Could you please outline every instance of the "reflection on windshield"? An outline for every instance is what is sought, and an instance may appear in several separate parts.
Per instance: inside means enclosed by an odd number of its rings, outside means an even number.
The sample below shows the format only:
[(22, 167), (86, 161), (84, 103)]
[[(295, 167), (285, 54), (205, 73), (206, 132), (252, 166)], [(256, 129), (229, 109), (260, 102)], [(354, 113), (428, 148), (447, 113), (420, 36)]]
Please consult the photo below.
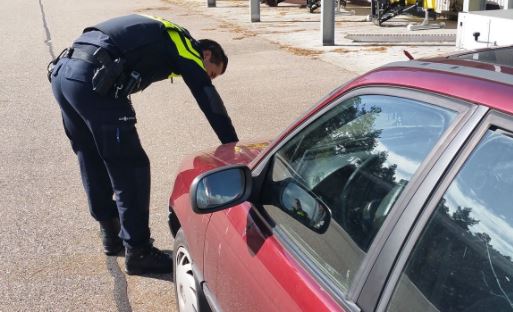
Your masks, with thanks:
[(449, 110), (412, 100), (390, 96), (365, 95), (348, 100), (320, 118), (290, 141), (276, 156), (287, 168), (285, 177), (290, 176), (287, 171), (310, 191), (321, 199), (331, 209), (333, 220), (345, 230), (363, 251), (367, 251), (375, 236), (395, 201), (415, 172), (451, 123), (455, 116), (455, 112)]
[[(303, 132), (295, 149), (290, 149), (287, 158), (294, 159), (292, 166), (299, 176), (308, 178), (304, 181), (309, 187), (313, 187), (339, 168), (351, 164), (356, 165), (370, 153), (384, 155), (383, 164), (387, 167), (402, 164), (396, 174), (396, 181), (404, 180), (408, 181), (455, 116), (454, 112), (440, 109), (435, 110), (429, 105), (395, 97), (379, 96), (362, 96), (349, 101), (351, 105), (335, 116), (328, 114), (318, 121), (322, 126)], [(309, 146), (309, 150), (301, 150), (302, 146)]]
[[(341, 289), (345, 290), (349, 288), (368, 250), (395, 203), (417, 170), (449, 127), (458, 113), (452, 110), (405, 98), (383, 95), (360, 95), (339, 103), (299, 132), (274, 155), (263, 193), (269, 196), (262, 201), (279, 209), (265, 209), (276, 223), (276, 228), (284, 231), (310, 259), (319, 264), (319, 268)], [(307, 193), (323, 204), (332, 217), (321, 235), (306, 229), (304, 220), (317, 219), (311, 212), (317, 210), (322, 217), (323, 209), (310, 209), (316, 205), (311, 200), (304, 199), (300, 188), (289, 188), (283, 197), (282, 186), (289, 180), (295, 181)], [(277, 191), (282, 202), (274, 205)], [(282, 218), (283, 211), (295, 218)]]

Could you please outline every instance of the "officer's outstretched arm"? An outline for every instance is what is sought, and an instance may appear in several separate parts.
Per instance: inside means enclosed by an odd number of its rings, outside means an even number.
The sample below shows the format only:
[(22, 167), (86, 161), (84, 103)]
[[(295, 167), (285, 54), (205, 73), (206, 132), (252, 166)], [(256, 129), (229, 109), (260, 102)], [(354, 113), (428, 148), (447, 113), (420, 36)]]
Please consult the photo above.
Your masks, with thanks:
[(222, 144), (238, 141), (238, 137), (222, 100), (207, 74), (204, 70), (192, 61), (184, 60), (186, 61), (181, 62), (181, 70), (182, 76), (209, 122)]

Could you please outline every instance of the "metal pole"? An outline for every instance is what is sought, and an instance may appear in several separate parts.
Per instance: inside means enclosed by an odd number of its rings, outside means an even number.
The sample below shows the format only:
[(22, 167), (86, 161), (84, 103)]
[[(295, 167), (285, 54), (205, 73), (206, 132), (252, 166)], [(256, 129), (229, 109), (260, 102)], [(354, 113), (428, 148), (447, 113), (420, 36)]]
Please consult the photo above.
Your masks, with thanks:
[(322, 42), (323, 46), (333, 46), (334, 44), (335, 23), (335, 19), (334, 0), (321, 0), (321, 24)]
[(216, 7), (216, 0), (207, 0), (207, 6), (210, 7)]
[(260, 22), (260, 0), (250, 0), (250, 10), (251, 22)]

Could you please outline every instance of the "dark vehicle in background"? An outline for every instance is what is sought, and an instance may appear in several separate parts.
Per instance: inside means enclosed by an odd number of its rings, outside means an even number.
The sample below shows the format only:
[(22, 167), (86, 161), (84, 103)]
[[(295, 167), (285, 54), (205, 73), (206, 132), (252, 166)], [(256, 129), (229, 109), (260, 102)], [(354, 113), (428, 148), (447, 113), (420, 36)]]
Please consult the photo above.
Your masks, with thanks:
[(170, 200), (169, 224), (174, 237), (174, 267), (179, 311), (405, 311), (513, 311), (513, 48), (505, 47), (436, 58), (393, 63), (372, 71), (335, 90), (271, 142), (224, 145), (185, 159), (176, 179)]

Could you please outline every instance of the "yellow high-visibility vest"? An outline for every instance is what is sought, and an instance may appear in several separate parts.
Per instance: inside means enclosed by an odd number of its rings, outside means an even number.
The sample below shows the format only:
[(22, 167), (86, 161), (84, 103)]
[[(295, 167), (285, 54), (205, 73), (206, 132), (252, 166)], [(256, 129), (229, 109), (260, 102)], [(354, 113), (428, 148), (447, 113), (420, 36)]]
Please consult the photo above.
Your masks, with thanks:
[[(141, 15), (158, 21), (164, 24), (164, 25), (167, 30), (168, 34), (175, 45), (177, 49), (180, 56), (193, 61), (199, 66), (203, 69), (206, 70), (203, 63), (203, 60), (199, 51), (196, 50), (193, 46), (190, 39), (184, 35), (184, 30), (182, 27), (162, 18), (148, 15)], [(172, 73), (169, 78), (175, 77), (180, 75)]]

